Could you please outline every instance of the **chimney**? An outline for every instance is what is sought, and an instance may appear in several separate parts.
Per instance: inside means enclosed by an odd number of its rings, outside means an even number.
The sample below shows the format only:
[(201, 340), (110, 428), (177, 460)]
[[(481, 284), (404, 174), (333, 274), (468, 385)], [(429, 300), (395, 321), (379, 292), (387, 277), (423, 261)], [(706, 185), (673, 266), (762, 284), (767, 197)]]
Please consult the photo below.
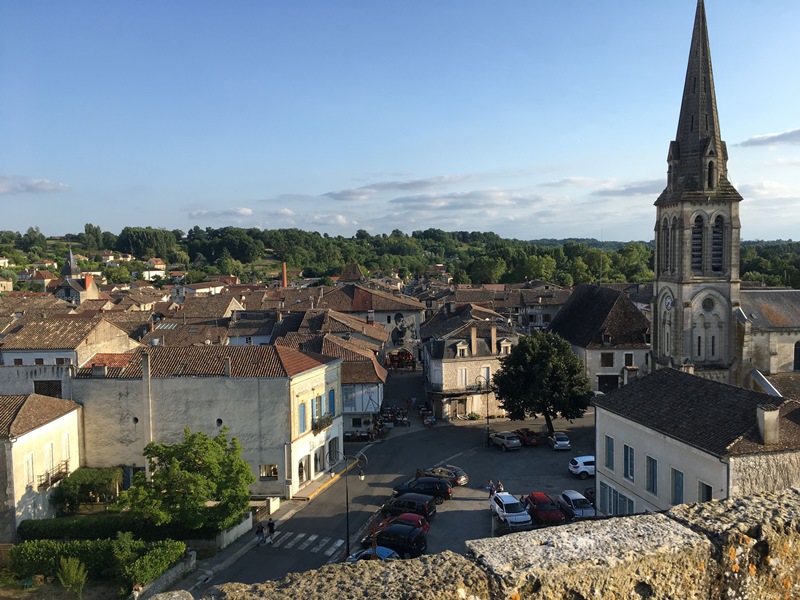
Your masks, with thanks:
[(84, 287), (87, 291), (89, 289), (93, 281), (93, 275), (88, 273), (84, 274)]
[(757, 406), (757, 418), (759, 433), (764, 445), (773, 445), (779, 443), (779, 407), (772, 404), (761, 404)]
[(493, 355), (497, 353), (497, 329), (496, 325), (491, 325), (491, 334), (490, 341), (491, 345), (490, 352)]
[(472, 325), (470, 333), (471, 338), (470, 349), (471, 356), (477, 356), (477, 326)]
[(150, 366), (149, 355), (146, 351), (142, 353), (142, 373), (143, 379), (149, 380), (150, 376)]
[(680, 368), (680, 371), (692, 375), (694, 375), (694, 365), (687, 360), (687, 361), (682, 364)]
[(281, 279), (282, 287), (284, 288), (288, 287), (288, 281), (287, 270), (286, 261), (282, 262), (282, 275)]
[(231, 377), (231, 359), (229, 356), (225, 356), (227, 357), (224, 357), (224, 376), (227, 377)]

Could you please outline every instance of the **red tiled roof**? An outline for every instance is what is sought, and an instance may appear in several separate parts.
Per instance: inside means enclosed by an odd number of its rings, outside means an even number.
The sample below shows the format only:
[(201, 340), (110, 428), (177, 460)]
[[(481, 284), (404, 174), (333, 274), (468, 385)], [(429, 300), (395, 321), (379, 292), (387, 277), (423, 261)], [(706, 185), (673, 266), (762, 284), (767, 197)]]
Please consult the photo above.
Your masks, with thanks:
[(29, 394), (25, 395), (0, 395), (0, 437), (13, 437), (22, 435), (31, 431), (79, 408), (78, 404), (71, 401), (38, 394)]

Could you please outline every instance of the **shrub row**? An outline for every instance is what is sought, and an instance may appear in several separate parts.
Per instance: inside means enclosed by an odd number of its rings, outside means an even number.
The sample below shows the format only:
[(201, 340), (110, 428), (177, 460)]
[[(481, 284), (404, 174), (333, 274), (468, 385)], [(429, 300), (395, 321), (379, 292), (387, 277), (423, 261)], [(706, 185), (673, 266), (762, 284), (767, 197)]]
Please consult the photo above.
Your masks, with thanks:
[(88, 540), (114, 538), (118, 532), (131, 532), (134, 537), (148, 541), (172, 539), (184, 540), (213, 537), (217, 532), (211, 528), (191, 529), (172, 524), (157, 526), (124, 513), (107, 513), (103, 514), (35, 520), (31, 519), (22, 521), (16, 531), (22, 541), (41, 540)]
[(25, 578), (40, 575), (52, 577), (57, 575), (61, 558), (77, 558), (86, 566), (91, 577), (105, 579), (115, 579), (127, 585), (129, 590), (135, 584), (146, 584), (154, 580), (182, 559), (187, 548), (183, 542), (172, 540), (159, 541), (148, 545), (142, 541), (133, 539), (129, 534), (120, 534), (117, 539), (64, 541), (46, 540), (29, 541), (13, 546), (9, 553), (9, 566), (19, 578)]

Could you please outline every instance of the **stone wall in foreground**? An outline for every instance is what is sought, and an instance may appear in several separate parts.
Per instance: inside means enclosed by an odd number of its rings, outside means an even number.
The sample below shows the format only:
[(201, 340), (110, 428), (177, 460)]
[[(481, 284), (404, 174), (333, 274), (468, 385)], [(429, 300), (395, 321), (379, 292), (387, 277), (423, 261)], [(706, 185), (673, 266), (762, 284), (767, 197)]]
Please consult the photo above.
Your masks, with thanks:
[(411, 560), (382, 563), (365, 560), (353, 565), (338, 564), (258, 585), (228, 584), (211, 589), (204, 598), (220, 600), (311, 598), (355, 599), (456, 599), (460, 600), (551, 599), (587, 600), (592, 599), (784, 599), (800, 597), (800, 489), (794, 488), (778, 492), (742, 498), (676, 507), (670, 511), (571, 524), (467, 542), (467, 557), (449, 552)]

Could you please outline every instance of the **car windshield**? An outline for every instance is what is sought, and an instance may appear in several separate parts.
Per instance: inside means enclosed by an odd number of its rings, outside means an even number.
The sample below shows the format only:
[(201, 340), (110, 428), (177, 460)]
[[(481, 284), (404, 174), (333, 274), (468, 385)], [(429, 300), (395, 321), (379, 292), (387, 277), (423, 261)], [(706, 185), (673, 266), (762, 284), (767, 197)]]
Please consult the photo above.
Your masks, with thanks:
[(504, 508), (506, 513), (518, 513), (527, 512), (523, 506), (520, 502), (512, 502), (504, 504)]
[(575, 508), (582, 509), (592, 508), (591, 503), (585, 498), (573, 498), (573, 504)]
[(556, 433), (555, 435), (555, 439), (559, 441), (565, 441), (568, 439), (566, 435), (562, 433)]

